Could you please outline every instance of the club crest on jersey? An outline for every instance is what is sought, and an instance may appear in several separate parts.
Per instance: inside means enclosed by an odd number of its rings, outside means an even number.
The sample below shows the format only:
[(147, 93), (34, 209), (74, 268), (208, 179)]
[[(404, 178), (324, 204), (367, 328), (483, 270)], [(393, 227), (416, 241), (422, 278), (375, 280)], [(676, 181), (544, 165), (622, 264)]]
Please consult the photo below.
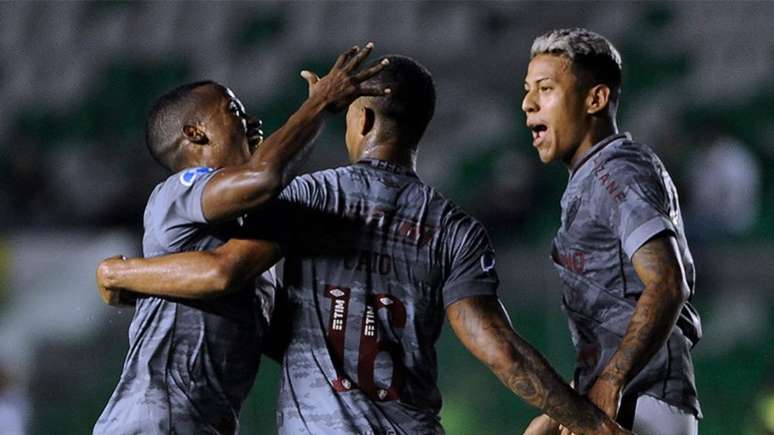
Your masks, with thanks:
[(198, 176), (209, 173), (213, 171), (213, 169), (208, 167), (197, 167), (188, 169), (181, 173), (179, 179), (182, 185), (188, 187), (192, 185)]
[(480, 257), (480, 264), (483, 271), (487, 273), (493, 270), (495, 266), (495, 258), (493, 250), (488, 250)]
[(564, 226), (567, 230), (571, 226), (575, 219), (579, 210), (581, 201), (579, 197), (576, 197), (571, 204), (564, 216)]

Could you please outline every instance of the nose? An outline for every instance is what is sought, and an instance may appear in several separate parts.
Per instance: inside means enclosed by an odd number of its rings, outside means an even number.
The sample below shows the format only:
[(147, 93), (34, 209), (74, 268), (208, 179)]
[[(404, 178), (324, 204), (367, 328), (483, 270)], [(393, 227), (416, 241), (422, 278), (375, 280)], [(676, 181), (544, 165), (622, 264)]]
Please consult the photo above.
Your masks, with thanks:
[(526, 92), (523, 98), (521, 108), (527, 114), (535, 113), (538, 109), (537, 101), (536, 103), (534, 96), (534, 91), (531, 90)]

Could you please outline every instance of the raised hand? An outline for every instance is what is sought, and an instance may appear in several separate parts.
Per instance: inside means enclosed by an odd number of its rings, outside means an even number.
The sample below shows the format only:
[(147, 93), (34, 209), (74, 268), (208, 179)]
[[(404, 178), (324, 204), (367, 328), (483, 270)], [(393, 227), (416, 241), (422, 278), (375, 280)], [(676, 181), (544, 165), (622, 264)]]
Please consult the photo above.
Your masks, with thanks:
[(339, 56), (328, 74), (320, 78), (313, 72), (306, 70), (301, 71), (301, 76), (307, 81), (309, 88), (309, 98), (322, 98), (326, 103), (326, 109), (333, 112), (338, 112), (344, 109), (353, 101), (362, 96), (383, 96), (390, 93), (390, 89), (371, 83), (364, 83), (379, 72), (390, 62), (386, 59), (364, 70), (358, 72), (357, 70), (373, 49), (374, 44), (369, 42), (362, 48), (354, 46)]

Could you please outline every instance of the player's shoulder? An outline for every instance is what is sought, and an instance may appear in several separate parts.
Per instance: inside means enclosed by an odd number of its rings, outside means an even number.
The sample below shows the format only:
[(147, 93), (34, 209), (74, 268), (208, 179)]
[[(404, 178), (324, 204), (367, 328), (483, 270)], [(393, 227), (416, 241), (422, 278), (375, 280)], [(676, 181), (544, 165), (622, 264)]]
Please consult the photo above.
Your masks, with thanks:
[(338, 167), (334, 168), (324, 169), (300, 175), (295, 178), (294, 181), (297, 180), (307, 182), (321, 182), (342, 176), (342, 175), (347, 167)]
[(593, 159), (595, 167), (604, 166), (608, 171), (622, 175), (652, 171), (661, 162), (654, 150), (648, 145), (634, 140), (628, 135), (625, 136), (614, 141), (607, 146), (601, 149), (597, 157)]
[(166, 209), (173, 202), (182, 195), (191, 190), (194, 185), (198, 183), (204, 182), (215, 169), (208, 167), (202, 166), (187, 168), (172, 174), (156, 185), (149, 198), (146, 208), (146, 215), (151, 212), (157, 209)]
[(214, 168), (203, 166), (191, 167), (172, 174), (157, 185), (154, 191), (165, 191), (186, 190), (205, 179), (210, 174), (216, 170)]
[(340, 167), (320, 170), (299, 175), (293, 178), (287, 187), (295, 187), (304, 185), (308, 186), (328, 184), (339, 178), (343, 177), (347, 172), (348, 167), (344, 166), (345, 167)]
[(336, 169), (327, 169), (299, 175), (293, 178), (280, 194), (280, 198), (284, 200), (309, 202), (313, 198), (318, 196), (327, 190), (325, 186), (333, 184), (335, 179), (339, 176)]
[(445, 198), (443, 194), (431, 187), (430, 186), (432, 197), (441, 206), (441, 227), (449, 240), (459, 237), (466, 234), (480, 233), (486, 235), (487, 232), (483, 223), (454, 202)]

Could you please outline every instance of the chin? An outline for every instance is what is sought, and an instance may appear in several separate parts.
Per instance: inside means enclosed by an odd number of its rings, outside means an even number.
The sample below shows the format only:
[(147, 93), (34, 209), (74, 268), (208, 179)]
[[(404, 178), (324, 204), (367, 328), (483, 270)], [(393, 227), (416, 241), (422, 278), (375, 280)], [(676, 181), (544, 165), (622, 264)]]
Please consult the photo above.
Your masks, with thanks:
[(551, 150), (538, 150), (539, 160), (540, 158), (541, 162), (545, 164), (549, 164), (555, 160), (555, 153), (551, 152)]

